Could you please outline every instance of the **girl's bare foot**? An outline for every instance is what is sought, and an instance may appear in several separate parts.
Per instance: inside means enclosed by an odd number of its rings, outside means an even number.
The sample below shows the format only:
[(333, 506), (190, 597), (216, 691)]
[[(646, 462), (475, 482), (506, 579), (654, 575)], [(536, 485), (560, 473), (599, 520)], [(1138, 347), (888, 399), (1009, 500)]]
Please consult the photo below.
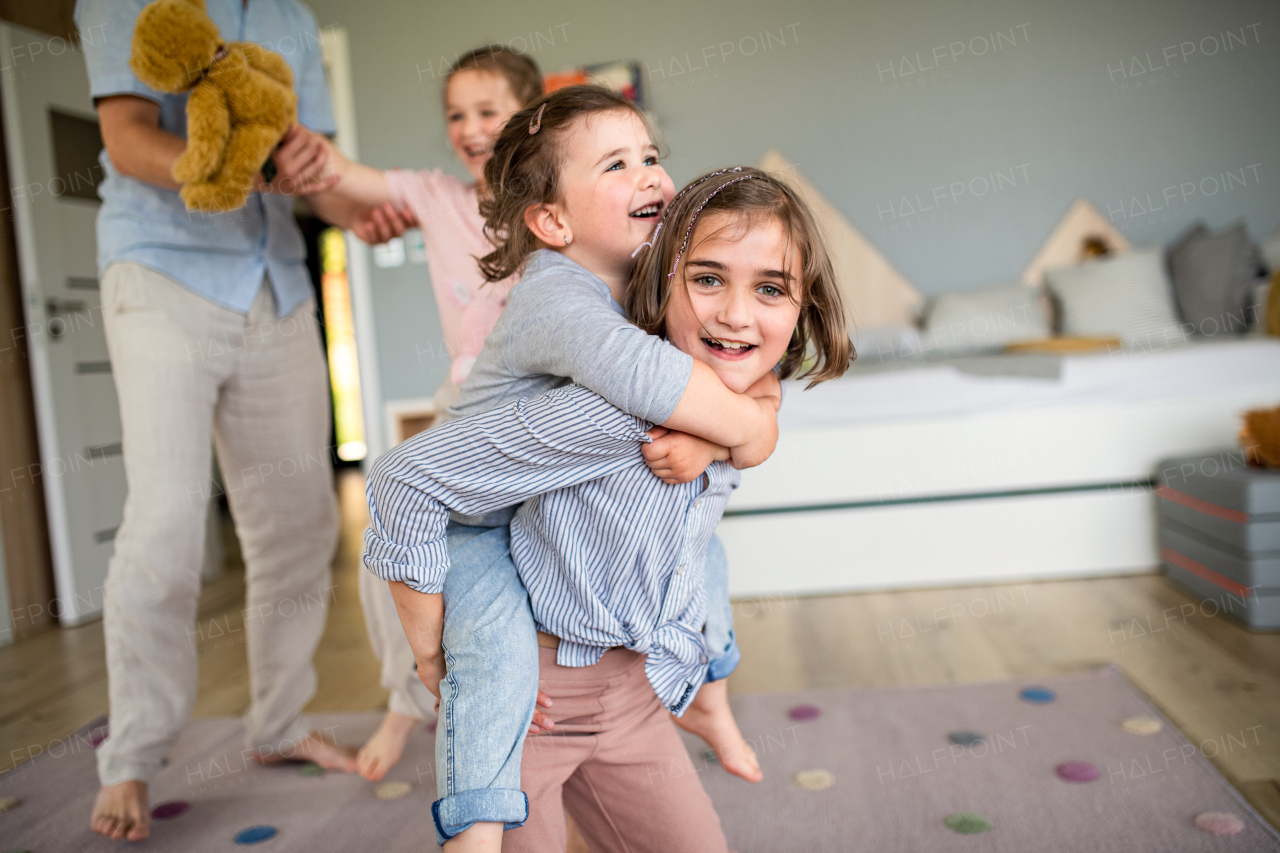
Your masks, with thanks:
[(418, 718), (389, 711), (384, 717), (378, 729), (360, 749), (356, 757), (359, 774), (370, 782), (379, 782), (386, 774), (401, 758), (411, 731), (419, 722)]
[(149, 837), (150, 817), (148, 806), (147, 784), (136, 779), (100, 788), (92, 811), (91, 830), (114, 840), (141, 841)]
[(312, 732), (300, 741), (295, 743), (285, 742), (279, 751), (264, 753), (260, 751), (254, 755), (253, 760), (262, 765), (273, 765), (287, 762), (308, 761), (314, 762), (326, 770), (341, 772), (356, 772), (357, 766), (354, 749), (340, 745), (316, 732)]
[(683, 729), (699, 736), (714, 750), (718, 760), (725, 770), (750, 782), (759, 782), (763, 777), (755, 752), (741, 735), (727, 700), (727, 683), (724, 679), (703, 685), (699, 692), (682, 717), (673, 719)]

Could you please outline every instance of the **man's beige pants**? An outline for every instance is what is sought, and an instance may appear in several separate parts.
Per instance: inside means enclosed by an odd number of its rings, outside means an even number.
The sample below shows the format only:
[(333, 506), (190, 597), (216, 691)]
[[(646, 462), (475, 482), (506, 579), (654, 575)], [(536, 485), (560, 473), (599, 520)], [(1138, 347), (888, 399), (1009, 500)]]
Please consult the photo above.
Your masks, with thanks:
[[(110, 697), (110, 736), (97, 751), (101, 784), (151, 780), (191, 713), (197, 690), (197, 652), (204, 643), (245, 641), (250, 673), (250, 705), (245, 717), (247, 748), (289, 754), (310, 729), (300, 715), (317, 686), (311, 659), (325, 625), (338, 523), (329, 452), (329, 404), (325, 363), (311, 299), (286, 318), (277, 318), (274, 296), (265, 279), (248, 317), (212, 303), (163, 275), (133, 262), (116, 262), (101, 277), (106, 336), (121, 413), (128, 494), (106, 583), (104, 620)], [(215, 444), (246, 568), (246, 605), (242, 614), (196, 623), (207, 504), (211, 494), (211, 442)]]

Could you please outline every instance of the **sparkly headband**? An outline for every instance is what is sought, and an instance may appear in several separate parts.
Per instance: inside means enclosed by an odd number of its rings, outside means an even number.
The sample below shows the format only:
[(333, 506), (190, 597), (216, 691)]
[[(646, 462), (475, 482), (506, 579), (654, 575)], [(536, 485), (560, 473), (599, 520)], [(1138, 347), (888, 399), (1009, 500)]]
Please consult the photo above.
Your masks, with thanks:
[[(756, 174), (746, 174), (731, 179), (722, 184), (707, 196), (692, 216), (681, 246), (674, 263), (672, 270), (668, 275), (668, 281), (676, 274), (679, 264), (686, 249), (692, 231), (697, 219), (702, 211), (712, 198), (727, 187), (735, 183), (758, 177)], [(741, 171), (740, 167), (730, 170), (726, 170), (706, 176), (709, 178), (717, 174), (723, 174), (729, 171)], [(687, 187), (685, 191), (693, 187)]]
[(528, 132), (531, 135), (538, 133), (541, 127), (543, 113), (547, 104), (544, 102), (540, 107), (535, 116), (530, 123)]

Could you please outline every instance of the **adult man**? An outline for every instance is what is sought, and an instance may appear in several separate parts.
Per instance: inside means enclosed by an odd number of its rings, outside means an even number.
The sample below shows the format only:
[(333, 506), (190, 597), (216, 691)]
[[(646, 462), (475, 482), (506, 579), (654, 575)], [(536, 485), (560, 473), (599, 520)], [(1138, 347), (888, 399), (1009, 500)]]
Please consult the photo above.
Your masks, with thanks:
[(251, 691), (244, 758), (267, 762), (304, 757), (334, 770), (355, 770), (352, 752), (310, 730), (299, 714), (316, 689), (311, 659), (324, 627), (338, 521), (330, 469), (327, 377), (291, 194), (306, 194), (319, 216), (332, 219), (336, 205), (325, 170), (329, 148), (321, 135), (335, 132), (314, 17), (298, 0), (208, 0), (208, 12), (227, 40), (258, 42), (281, 53), (293, 68), (299, 118), (273, 156), (279, 171), (272, 185), (261, 183), (242, 209), (214, 216), (186, 212), (170, 169), (185, 147), (185, 98), (148, 90), (127, 68), (133, 24), (147, 0), (79, 0), (76, 10), (84, 51), (105, 145), (97, 244), (105, 328), (121, 410), (128, 496), (108, 575), (104, 616), (111, 704), (110, 735), (98, 751), (100, 790), (92, 817), (92, 830), (115, 839), (141, 840), (149, 835), (147, 786), (192, 710), (196, 693), (196, 609), (213, 440), (215, 444), (246, 564), (246, 625)]

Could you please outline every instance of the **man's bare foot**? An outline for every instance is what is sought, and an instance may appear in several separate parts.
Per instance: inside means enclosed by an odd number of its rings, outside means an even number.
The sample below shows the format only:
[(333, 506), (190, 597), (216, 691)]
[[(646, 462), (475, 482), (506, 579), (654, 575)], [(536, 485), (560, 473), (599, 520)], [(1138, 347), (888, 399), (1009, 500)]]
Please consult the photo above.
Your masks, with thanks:
[(253, 756), (254, 761), (265, 766), (289, 762), (308, 761), (314, 762), (326, 770), (349, 773), (358, 771), (354, 748), (340, 745), (316, 732), (312, 732), (299, 742), (284, 742), (278, 751), (270, 752), (260, 751)]
[(718, 760), (725, 770), (750, 782), (759, 782), (763, 777), (755, 752), (741, 735), (727, 700), (727, 683), (724, 679), (703, 685), (699, 692), (682, 717), (673, 719), (683, 729), (699, 736), (714, 750)]
[(115, 840), (141, 841), (149, 837), (150, 825), (147, 783), (135, 780), (130, 780), (113, 785), (100, 787), (91, 816), (91, 831)]
[(414, 717), (388, 711), (384, 717), (378, 729), (360, 749), (356, 757), (359, 774), (370, 782), (379, 782), (402, 756), (409, 735), (419, 720)]

